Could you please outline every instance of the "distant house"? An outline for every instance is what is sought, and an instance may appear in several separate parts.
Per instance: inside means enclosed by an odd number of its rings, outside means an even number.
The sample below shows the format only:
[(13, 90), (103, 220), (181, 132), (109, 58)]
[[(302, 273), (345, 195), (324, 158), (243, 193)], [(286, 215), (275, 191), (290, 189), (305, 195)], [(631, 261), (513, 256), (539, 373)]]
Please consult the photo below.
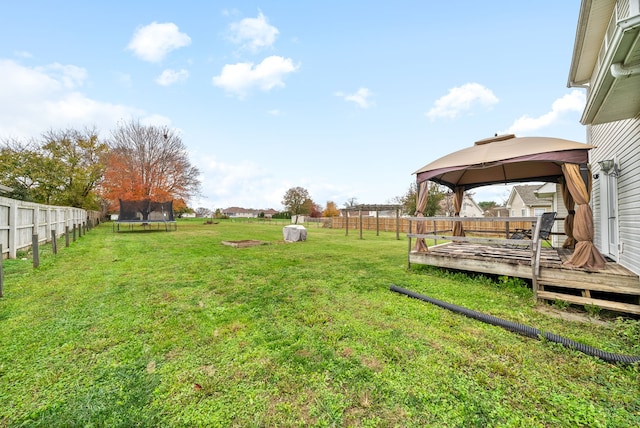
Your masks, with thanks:
[(506, 205), (509, 210), (509, 217), (523, 217), (538, 216), (545, 212), (553, 211), (553, 199), (549, 197), (539, 197), (538, 191), (544, 185), (515, 185), (512, 189)]
[[(484, 213), (471, 196), (465, 192), (462, 205), (460, 212), (460, 217), (483, 217)], [(454, 196), (452, 192), (448, 192), (440, 203), (440, 211), (443, 215), (448, 216), (454, 216), (455, 214), (453, 204), (453, 200)]]
[(509, 215), (509, 209), (503, 206), (496, 206), (485, 211), (484, 214), (485, 217), (508, 217)]
[(223, 215), (227, 216), (231, 218), (257, 218), (257, 213), (253, 212), (255, 211), (239, 207), (230, 207), (223, 210)]
[(263, 215), (265, 219), (266, 218), (272, 218), (278, 211), (271, 209), (249, 209), (238, 207), (230, 207), (222, 210), (222, 214), (230, 218), (257, 218)]
[(519, 185), (513, 187), (507, 202), (510, 217), (524, 217), (539, 216), (546, 212), (557, 212), (557, 219), (552, 229), (553, 234), (552, 243), (554, 247), (561, 247), (566, 237), (564, 234), (564, 223), (562, 220), (568, 213), (566, 208), (562, 199), (562, 190), (560, 185), (556, 183), (547, 183), (539, 185)]
[(263, 215), (264, 213), (264, 218), (271, 218), (275, 215), (278, 214), (278, 211), (270, 208), (271, 209), (263, 210), (262, 211)]
[(553, 236), (552, 244), (556, 247), (561, 247), (567, 237), (564, 234), (564, 223), (563, 219), (569, 214), (562, 198), (562, 188), (560, 184), (556, 183), (545, 183), (538, 188), (534, 193), (537, 198), (551, 201), (551, 207), (549, 211), (557, 212), (557, 219), (551, 231), (558, 234)]
[(568, 87), (586, 88), (586, 103), (580, 122), (586, 126), (587, 142), (595, 146), (590, 152), (590, 160), (593, 183), (591, 201), (594, 217), (594, 243), (601, 253), (637, 274), (640, 274), (640, 228), (638, 204), (640, 197), (640, 67), (640, 0), (583, 0), (579, 12), (574, 48), (568, 80)]

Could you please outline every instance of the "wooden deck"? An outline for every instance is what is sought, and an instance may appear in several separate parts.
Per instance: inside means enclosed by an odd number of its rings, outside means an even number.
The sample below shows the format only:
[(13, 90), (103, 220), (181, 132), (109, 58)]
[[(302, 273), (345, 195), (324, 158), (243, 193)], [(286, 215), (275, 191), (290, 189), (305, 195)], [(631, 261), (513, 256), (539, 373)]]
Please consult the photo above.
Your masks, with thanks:
[[(531, 279), (534, 285), (534, 293), (538, 299), (554, 301), (558, 300), (581, 305), (591, 305), (614, 311), (640, 315), (640, 279), (638, 275), (613, 262), (607, 263), (605, 269), (597, 272), (584, 269), (568, 267), (562, 264), (571, 254), (569, 250), (542, 247), (533, 258), (531, 247), (519, 248), (513, 246), (457, 241), (431, 246), (427, 252), (414, 252), (410, 246), (408, 258), (409, 264), (421, 264), (453, 269)], [(539, 260), (538, 274), (531, 265)]]

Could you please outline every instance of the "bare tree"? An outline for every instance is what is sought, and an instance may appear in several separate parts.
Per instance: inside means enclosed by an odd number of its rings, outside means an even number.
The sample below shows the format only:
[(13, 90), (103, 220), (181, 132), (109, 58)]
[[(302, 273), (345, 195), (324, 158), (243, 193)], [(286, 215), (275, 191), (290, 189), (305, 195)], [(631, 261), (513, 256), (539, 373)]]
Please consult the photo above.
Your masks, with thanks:
[(210, 209), (203, 207), (198, 207), (195, 211), (196, 217), (205, 218), (203, 217), (208, 217), (212, 215), (212, 211)]
[(138, 122), (132, 121), (122, 125), (112, 133), (109, 143), (111, 149), (103, 186), (105, 196), (114, 202), (118, 199), (140, 199), (147, 198), (158, 201), (173, 199), (187, 200), (198, 193), (200, 185), (199, 170), (190, 163), (186, 148), (178, 134), (172, 129), (166, 126), (143, 125)]
[(352, 207), (357, 205), (357, 198), (353, 197), (352, 197), (348, 199), (347, 202), (344, 203), (344, 206), (347, 208)]

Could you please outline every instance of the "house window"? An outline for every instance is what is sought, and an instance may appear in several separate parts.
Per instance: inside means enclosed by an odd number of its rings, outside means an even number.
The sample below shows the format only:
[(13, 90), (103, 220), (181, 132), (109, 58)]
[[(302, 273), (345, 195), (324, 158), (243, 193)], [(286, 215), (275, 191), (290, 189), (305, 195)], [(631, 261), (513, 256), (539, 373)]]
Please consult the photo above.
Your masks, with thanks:
[(511, 212), (511, 216), (514, 217), (515, 217), (515, 210), (512, 209)]
[(543, 208), (535, 208), (534, 211), (534, 215), (536, 216), (540, 216), (547, 211)]
[(527, 209), (523, 208), (521, 210), (521, 216), (524, 217), (526, 216), (526, 210)]

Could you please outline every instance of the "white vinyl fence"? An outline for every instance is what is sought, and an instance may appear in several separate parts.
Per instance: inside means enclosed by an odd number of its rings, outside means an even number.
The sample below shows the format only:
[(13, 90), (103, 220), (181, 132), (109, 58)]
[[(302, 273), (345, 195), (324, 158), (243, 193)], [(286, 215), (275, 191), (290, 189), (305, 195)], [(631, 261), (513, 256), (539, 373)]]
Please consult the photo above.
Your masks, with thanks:
[(16, 252), (21, 249), (31, 247), (34, 235), (38, 234), (38, 243), (49, 242), (52, 238), (52, 231), (58, 237), (64, 235), (69, 229), (85, 227), (88, 220), (97, 220), (96, 213), (77, 208), (46, 205), (39, 204), (0, 197), (0, 243), (2, 247), (2, 257), (16, 258)]

